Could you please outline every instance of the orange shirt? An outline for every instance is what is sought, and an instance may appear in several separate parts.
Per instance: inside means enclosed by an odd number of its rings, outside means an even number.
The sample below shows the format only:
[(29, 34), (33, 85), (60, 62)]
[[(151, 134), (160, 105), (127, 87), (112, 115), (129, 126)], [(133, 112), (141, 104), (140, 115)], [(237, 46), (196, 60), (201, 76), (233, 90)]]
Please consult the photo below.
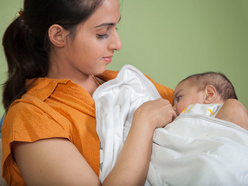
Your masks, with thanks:
[[(25, 185), (24, 181), (21, 175), (18, 167), (11, 156), (11, 152), (10, 145), (13, 141), (32, 142), (42, 139), (52, 138), (56, 137), (65, 138), (71, 141), (89, 164), (97, 175), (99, 175), (100, 153), (100, 143), (96, 131), (96, 125), (94, 101), (90, 94), (81, 87), (69, 80), (57, 80), (45, 78), (38, 78), (28, 89), (27, 93), (23, 95), (21, 99), (16, 100), (11, 106), (6, 116), (2, 130), (3, 156), (2, 160), (3, 168), (3, 177), (9, 185)], [(163, 98), (168, 99), (172, 104), (173, 94), (173, 90), (158, 84), (152, 81), (160, 93)], [(115, 78), (118, 72), (116, 71), (106, 71), (101, 75), (97, 76), (105, 81)], [(28, 79), (27, 84), (33, 81)]]

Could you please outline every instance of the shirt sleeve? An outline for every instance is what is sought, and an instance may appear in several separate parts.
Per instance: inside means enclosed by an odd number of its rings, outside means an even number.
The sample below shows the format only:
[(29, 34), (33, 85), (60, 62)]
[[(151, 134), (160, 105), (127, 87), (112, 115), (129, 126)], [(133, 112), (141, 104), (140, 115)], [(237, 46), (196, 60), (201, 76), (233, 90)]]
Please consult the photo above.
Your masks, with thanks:
[(70, 122), (60, 114), (55, 111), (47, 106), (48, 108), (42, 107), (42, 102), (45, 106), (46, 104), (41, 101), (40, 105), (36, 105), (29, 103), (25, 102), (21, 102), (17, 103), (10, 107), (4, 121), (2, 132), (3, 157), (2, 161), (4, 162), (11, 153), (11, 143), (15, 141), (24, 142), (33, 142), (42, 139), (52, 138), (56, 137), (65, 138), (69, 139), (71, 142), (71, 137), (70, 133), (71, 127)]

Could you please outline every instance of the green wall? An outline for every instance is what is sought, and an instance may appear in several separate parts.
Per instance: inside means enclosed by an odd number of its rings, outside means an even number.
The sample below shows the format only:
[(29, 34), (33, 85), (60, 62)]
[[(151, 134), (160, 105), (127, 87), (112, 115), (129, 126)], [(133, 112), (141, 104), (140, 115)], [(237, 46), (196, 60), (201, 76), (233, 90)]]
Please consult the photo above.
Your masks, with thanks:
[[(131, 64), (150, 76), (156, 81), (169, 87), (174, 88), (180, 80), (191, 74), (208, 71), (215, 71), (225, 73), (234, 85), (239, 99), (248, 109), (248, 101), (247, 97), (248, 87), (248, 65), (247, 61), (248, 57), (248, 0), (146, 0), (120, 0), (122, 18), (118, 28), (123, 44), (122, 50), (117, 52), (112, 63), (108, 67), (108, 69), (119, 70), (124, 64)], [(18, 15), (18, 12), (22, 5), (22, 1), (16, 0), (0, 1), (0, 34), (2, 35), (6, 27), (13, 18)], [(6, 77), (7, 68), (1, 46), (0, 59), (0, 83), (3, 83)], [(4, 109), (0, 106), (0, 115)]]

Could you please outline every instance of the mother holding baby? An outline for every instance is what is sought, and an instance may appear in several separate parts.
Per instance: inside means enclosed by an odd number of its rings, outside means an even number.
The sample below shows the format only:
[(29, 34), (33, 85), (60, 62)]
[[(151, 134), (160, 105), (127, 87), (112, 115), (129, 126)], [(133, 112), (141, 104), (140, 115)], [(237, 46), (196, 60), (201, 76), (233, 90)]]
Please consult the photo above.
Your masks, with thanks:
[(163, 98), (145, 103), (135, 112), (131, 128), (125, 144), (114, 167), (102, 184), (99, 180), (100, 158), (100, 143), (96, 131), (95, 106), (92, 96), (94, 92), (100, 85), (109, 80), (115, 78), (118, 72), (106, 70), (107, 65), (111, 62), (114, 52), (120, 50), (122, 46), (116, 27), (121, 18), (118, 0), (63, 0), (59, 1), (53, 0), (24, 0), (24, 7), (20, 14), (9, 26), (6, 30), (3, 39), (3, 46), (8, 65), (8, 78), (4, 86), (3, 99), (6, 115), (2, 131), (3, 153), (3, 177), (9, 185), (112, 185), (144, 185), (151, 155), (153, 131), (157, 128), (162, 127), (171, 122), (176, 116), (172, 106), (173, 90), (152, 81)]

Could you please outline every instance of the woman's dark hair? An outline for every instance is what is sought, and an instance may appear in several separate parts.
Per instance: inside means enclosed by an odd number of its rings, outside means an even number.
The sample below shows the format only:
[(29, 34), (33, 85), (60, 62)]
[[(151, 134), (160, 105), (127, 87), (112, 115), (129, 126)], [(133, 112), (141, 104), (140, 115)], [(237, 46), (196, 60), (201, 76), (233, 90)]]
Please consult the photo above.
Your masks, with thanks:
[(101, 4), (103, 0), (24, 0), (24, 7), (19, 16), (9, 25), (4, 34), (2, 42), (8, 66), (8, 78), (4, 85), (3, 96), (3, 104), (6, 111), (7, 111), (11, 103), (16, 99), (20, 98), (26, 91), (25, 80), (35, 78), (47, 76), (49, 61), (50, 42), (48, 36), (48, 30), (52, 24), (57, 24), (70, 31), (71, 40), (75, 37), (76, 29), (78, 24), (86, 20), (97, 8)]

